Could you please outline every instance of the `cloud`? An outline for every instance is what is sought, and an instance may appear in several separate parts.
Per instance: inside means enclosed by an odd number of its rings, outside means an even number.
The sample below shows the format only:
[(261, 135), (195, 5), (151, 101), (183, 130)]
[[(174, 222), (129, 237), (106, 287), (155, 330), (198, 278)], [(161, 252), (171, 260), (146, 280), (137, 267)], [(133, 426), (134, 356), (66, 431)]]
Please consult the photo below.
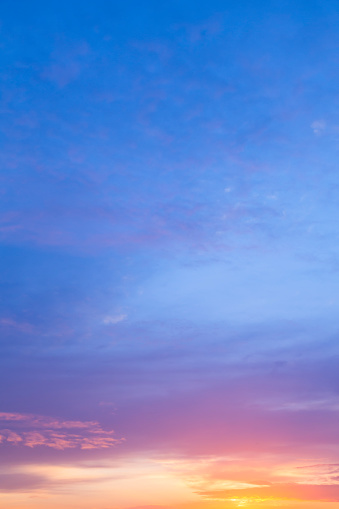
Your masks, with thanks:
[(312, 122), (311, 127), (315, 135), (320, 135), (325, 130), (326, 126), (326, 124), (324, 120), (317, 120)]
[(35, 327), (31, 324), (26, 322), (18, 322), (10, 318), (8, 318), (2, 317), (4, 318), (0, 318), (0, 328), (4, 329), (5, 331), (12, 330), (20, 333), (29, 334), (33, 332)]
[(335, 467), (339, 467), (339, 463), (319, 463), (321, 464), (308, 465), (304, 466), (299, 466), (295, 468), (306, 470), (309, 469), (317, 469), (321, 468), (326, 469), (331, 469)]
[(284, 484), (275, 484), (270, 486), (240, 489), (205, 491), (199, 492), (199, 494), (209, 499), (224, 500), (232, 500), (247, 499), (255, 501), (276, 500), (320, 501), (329, 502), (339, 502), (339, 484), (325, 485), (297, 484), (295, 483), (288, 483)]
[(170, 507), (169, 506), (157, 505), (145, 505), (141, 506), (137, 506), (128, 508), (129, 509), (170, 509)]
[(127, 318), (127, 314), (117, 314), (119, 315), (106, 316), (103, 321), (106, 325), (116, 324), (123, 321)]
[(86, 42), (82, 42), (72, 47), (58, 47), (56, 51), (51, 55), (51, 59), (48, 65), (43, 70), (41, 74), (41, 78), (52, 82), (60, 88), (63, 88), (76, 79), (77, 79), (81, 72), (85, 66), (86, 58), (89, 52), (89, 48)]
[(96, 421), (67, 421), (59, 420), (48, 417), (25, 414), (2, 412), (0, 415), (0, 422), (5, 423), (11, 423), (11, 428), (3, 427), (0, 430), (0, 444), (4, 445), (21, 446), (32, 448), (40, 446), (61, 450), (72, 448), (89, 449), (103, 449), (112, 447), (123, 441), (114, 437), (114, 430), (105, 431)]
[(42, 476), (34, 474), (18, 473), (0, 473), (0, 492), (8, 492), (29, 491), (33, 489), (38, 489), (46, 484), (46, 479)]

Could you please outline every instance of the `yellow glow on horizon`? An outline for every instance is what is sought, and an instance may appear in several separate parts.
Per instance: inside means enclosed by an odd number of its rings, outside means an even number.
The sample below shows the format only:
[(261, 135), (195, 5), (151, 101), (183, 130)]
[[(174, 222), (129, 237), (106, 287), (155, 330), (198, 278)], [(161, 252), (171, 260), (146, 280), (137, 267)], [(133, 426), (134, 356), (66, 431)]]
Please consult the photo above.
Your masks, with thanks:
[[(165, 468), (151, 461), (142, 458), (136, 461), (130, 461), (118, 466), (110, 464), (99, 466), (89, 464), (68, 466), (64, 465), (26, 465), (16, 473), (40, 476), (47, 479), (46, 484), (33, 490), (27, 489), (26, 498), (34, 497), (35, 502), (32, 506), (40, 507), (40, 497), (49, 497), (48, 507), (52, 506), (50, 502), (55, 499), (56, 507), (63, 499), (62, 507), (78, 507), (76, 500), (82, 499), (81, 507), (92, 509), (93, 505), (105, 508), (113, 502), (119, 508), (143, 505), (163, 505), (164, 497), (171, 506), (181, 503), (197, 502), (202, 498), (193, 492), (183, 478), (181, 478)], [(8, 494), (8, 500), (18, 499), (17, 494)], [(26, 504), (25, 508), (31, 506)]]
[[(298, 472), (294, 482), (300, 480), (299, 473), (306, 479), (309, 474), (297, 464), (287, 463), (271, 469), (272, 464), (264, 464), (264, 459), (258, 466), (242, 459), (234, 463), (224, 458), (203, 458), (197, 461), (186, 458), (153, 458), (141, 456), (133, 459), (129, 458), (115, 460), (91, 461), (71, 464), (23, 465), (12, 470), (12, 474), (26, 475), (46, 480), (39, 485), (22, 489), (17, 492), (0, 493), (0, 509), (94, 509), (128, 509), (145, 506), (156, 506), (174, 509), (233, 509), (237, 507), (252, 509), (331, 509), (335, 507), (329, 502), (318, 502), (279, 498), (274, 498), (274, 493), (258, 490), (252, 493), (248, 489), (264, 487), (263, 481), (270, 479), (268, 472), (273, 476), (279, 471), (282, 480), (281, 472), (292, 474), (294, 469)], [(243, 480), (262, 479), (258, 485)], [(228, 480), (227, 475), (230, 471), (234, 479)], [(230, 498), (222, 498), (223, 490), (226, 497), (229, 492)]]

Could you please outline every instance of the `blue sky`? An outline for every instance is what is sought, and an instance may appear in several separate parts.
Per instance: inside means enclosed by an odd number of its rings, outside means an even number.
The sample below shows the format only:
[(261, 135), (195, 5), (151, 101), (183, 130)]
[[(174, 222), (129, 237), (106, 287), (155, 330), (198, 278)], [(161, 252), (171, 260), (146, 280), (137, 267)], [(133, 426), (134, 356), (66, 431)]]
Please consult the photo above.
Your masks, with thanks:
[[(76, 2), (4, 1), (0, 7), (1, 116), (0, 285), (0, 379), (3, 388), (0, 395), (0, 498), (4, 507), (40, 507), (47, 496), (51, 508), (85, 508), (96, 499), (98, 482), (103, 483), (98, 509), (106, 509), (110, 489), (120, 494), (108, 509), (147, 507), (206, 508), (232, 507), (241, 499), (257, 508), (258, 490), (263, 501), (273, 498), (284, 507), (328, 507), (339, 500), (337, 464), (339, 460), (338, 438), (336, 429), (338, 385), (338, 203), (339, 193), (338, 160), (339, 138), (338, 103), (338, 3), (329, 1), (214, 1), (121, 2), (100, 0)], [(142, 471), (148, 472), (141, 500), (133, 498), (129, 483), (138, 484)], [(80, 479), (93, 485), (88, 500), (82, 497)], [(116, 468), (127, 483), (118, 486)], [(158, 488), (159, 471), (166, 486)], [(300, 485), (313, 486), (309, 496)]]

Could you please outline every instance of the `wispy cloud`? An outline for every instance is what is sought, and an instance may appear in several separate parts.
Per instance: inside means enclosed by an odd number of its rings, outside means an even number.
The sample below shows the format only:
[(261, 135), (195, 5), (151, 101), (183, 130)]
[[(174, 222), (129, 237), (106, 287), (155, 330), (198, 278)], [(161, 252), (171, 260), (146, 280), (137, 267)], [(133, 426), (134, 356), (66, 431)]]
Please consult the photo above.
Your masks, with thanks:
[(311, 127), (315, 135), (319, 135), (323, 133), (326, 127), (326, 124), (324, 120), (316, 120), (312, 122)]
[(113, 325), (123, 321), (126, 320), (126, 319), (128, 315), (123, 313), (119, 313), (121, 314), (111, 315), (109, 315), (105, 317), (103, 321), (104, 323), (104, 324), (108, 325), (112, 324)]
[(199, 492), (203, 497), (208, 499), (223, 500), (246, 501), (252, 501), (263, 502), (271, 500), (287, 500), (308, 501), (339, 502), (339, 484), (325, 485), (315, 485), (309, 484), (307, 485), (290, 483), (288, 484), (276, 484), (271, 486), (240, 489), (222, 490)]

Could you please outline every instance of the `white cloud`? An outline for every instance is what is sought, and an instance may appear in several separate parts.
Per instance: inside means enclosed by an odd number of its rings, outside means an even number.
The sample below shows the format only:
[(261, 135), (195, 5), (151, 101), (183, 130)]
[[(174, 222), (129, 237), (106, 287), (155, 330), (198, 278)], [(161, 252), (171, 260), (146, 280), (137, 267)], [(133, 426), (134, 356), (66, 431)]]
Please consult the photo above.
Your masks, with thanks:
[(326, 127), (326, 124), (324, 120), (317, 120), (313, 121), (310, 127), (312, 128), (313, 132), (315, 135), (319, 135), (322, 134), (322, 133)]
[(126, 320), (128, 315), (123, 313), (119, 314), (110, 316), (106, 316), (103, 321), (105, 325), (116, 324), (125, 320)]

